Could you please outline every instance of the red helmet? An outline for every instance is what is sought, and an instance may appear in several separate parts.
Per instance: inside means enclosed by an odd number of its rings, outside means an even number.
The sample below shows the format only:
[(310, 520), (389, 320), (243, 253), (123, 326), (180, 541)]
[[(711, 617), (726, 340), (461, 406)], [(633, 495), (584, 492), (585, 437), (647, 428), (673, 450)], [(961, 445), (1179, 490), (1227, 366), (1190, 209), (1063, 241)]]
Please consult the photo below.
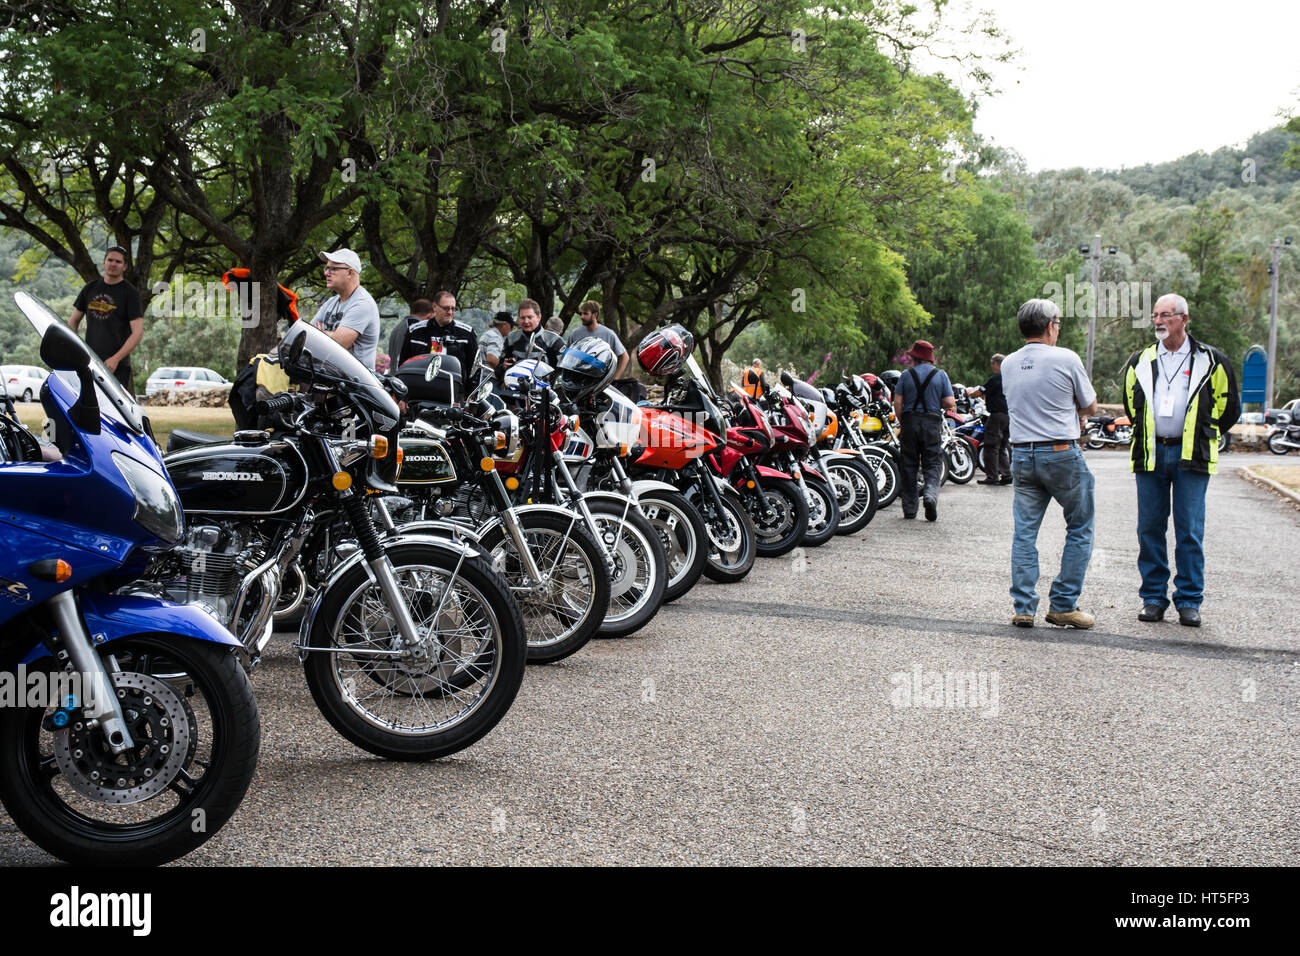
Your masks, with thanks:
[(637, 351), (637, 359), (643, 370), (651, 375), (664, 376), (676, 374), (682, 368), (693, 351), (694, 341), (692, 334), (678, 323), (652, 332), (639, 344)]

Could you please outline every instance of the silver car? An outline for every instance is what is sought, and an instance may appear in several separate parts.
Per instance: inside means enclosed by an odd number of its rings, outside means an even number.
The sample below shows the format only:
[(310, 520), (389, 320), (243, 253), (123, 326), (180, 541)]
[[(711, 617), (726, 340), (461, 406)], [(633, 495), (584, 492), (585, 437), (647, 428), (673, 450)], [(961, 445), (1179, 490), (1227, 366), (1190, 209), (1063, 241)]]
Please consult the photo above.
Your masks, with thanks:
[(213, 370), (201, 367), (168, 366), (160, 368), (153, 372), (146, 381), (145, 393), (148, 398), (161, 392), (183, 389), (204, 389), (230, 386), (232, 383)]
[(37, 367), (22, 365), (0, 365), (0, 375), (3, 379), (4, 388), (8, 395), (17, 400), (24, 402), (34, 401), (49, 372)]

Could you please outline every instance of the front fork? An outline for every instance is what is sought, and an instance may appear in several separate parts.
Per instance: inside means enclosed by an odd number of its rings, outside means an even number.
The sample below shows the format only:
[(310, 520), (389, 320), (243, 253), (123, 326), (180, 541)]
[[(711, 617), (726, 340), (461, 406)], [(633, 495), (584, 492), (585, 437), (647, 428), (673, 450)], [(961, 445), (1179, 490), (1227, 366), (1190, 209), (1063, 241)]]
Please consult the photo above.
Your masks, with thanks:
[(72, 592), (65, 591), (49, 599), (47, 603), (59, 632), (59, 639), (72, 663), (90, 687), (83, 711), (87, 723), (98, 723), (112, 752), (119, 755), (135, 746), (126, 724), (121, 706), (106, 668), (95, 650)]
[(577, 488), (564, 460), (561, 450), (552, 451), (552, 461), (554, 469), (570, 498), (571, 505), (576, 505), (593, 537), (601, 544), (607, 571), (612, 575), (616, 569), (614, 554), (621, 540), (623, 526), (632, 503), (631, 498), (627, 498), (614, 540), (606, 546), (604, 533), (596, 521), (582, 494)]

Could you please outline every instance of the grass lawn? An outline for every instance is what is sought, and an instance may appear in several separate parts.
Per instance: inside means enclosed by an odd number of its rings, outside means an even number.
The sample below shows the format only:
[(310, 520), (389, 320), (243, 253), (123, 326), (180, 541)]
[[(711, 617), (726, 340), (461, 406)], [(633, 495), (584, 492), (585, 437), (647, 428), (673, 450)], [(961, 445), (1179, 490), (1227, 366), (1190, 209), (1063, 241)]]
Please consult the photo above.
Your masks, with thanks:
[(1275, 481), (1293, 491), (1300, 492), (1300, 466), (1294, 465), (1290, 466), (1256, 466), (1252, 468), (1255, 473)]
[[(141, 405), (143, 412), (149, 419), (158, 443), (165, 451), (170, 433), (175, 428), (181, 428), (219, 435), (231, 436), (236, 427), (229, 407), (213, 408), (195, 408), (179, 406), (157, 406)], [(19, 419), (36, 434), (40, 435), (45, 415), (39, 403), (17, 403)]]

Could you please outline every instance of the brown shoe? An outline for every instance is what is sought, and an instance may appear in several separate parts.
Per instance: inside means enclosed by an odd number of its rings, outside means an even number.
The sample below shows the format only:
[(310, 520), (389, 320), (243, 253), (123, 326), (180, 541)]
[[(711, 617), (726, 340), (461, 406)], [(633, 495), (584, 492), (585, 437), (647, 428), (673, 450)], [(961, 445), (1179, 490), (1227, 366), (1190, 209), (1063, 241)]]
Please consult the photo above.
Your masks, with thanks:
[(1014, 614), (1011, 620), (1012, 625), (1020, 627), (1031, 628), (1034, 626), (1035, 619), (1034, 615), (1024, 614)]
[(1054, 625), (1084, 629), (1088, 629), (1094, 626), (1095, 619), (1093, 615), (1075, 609), (1067, 612), (1049, 612), (1046, 616), (1046, 621)]

